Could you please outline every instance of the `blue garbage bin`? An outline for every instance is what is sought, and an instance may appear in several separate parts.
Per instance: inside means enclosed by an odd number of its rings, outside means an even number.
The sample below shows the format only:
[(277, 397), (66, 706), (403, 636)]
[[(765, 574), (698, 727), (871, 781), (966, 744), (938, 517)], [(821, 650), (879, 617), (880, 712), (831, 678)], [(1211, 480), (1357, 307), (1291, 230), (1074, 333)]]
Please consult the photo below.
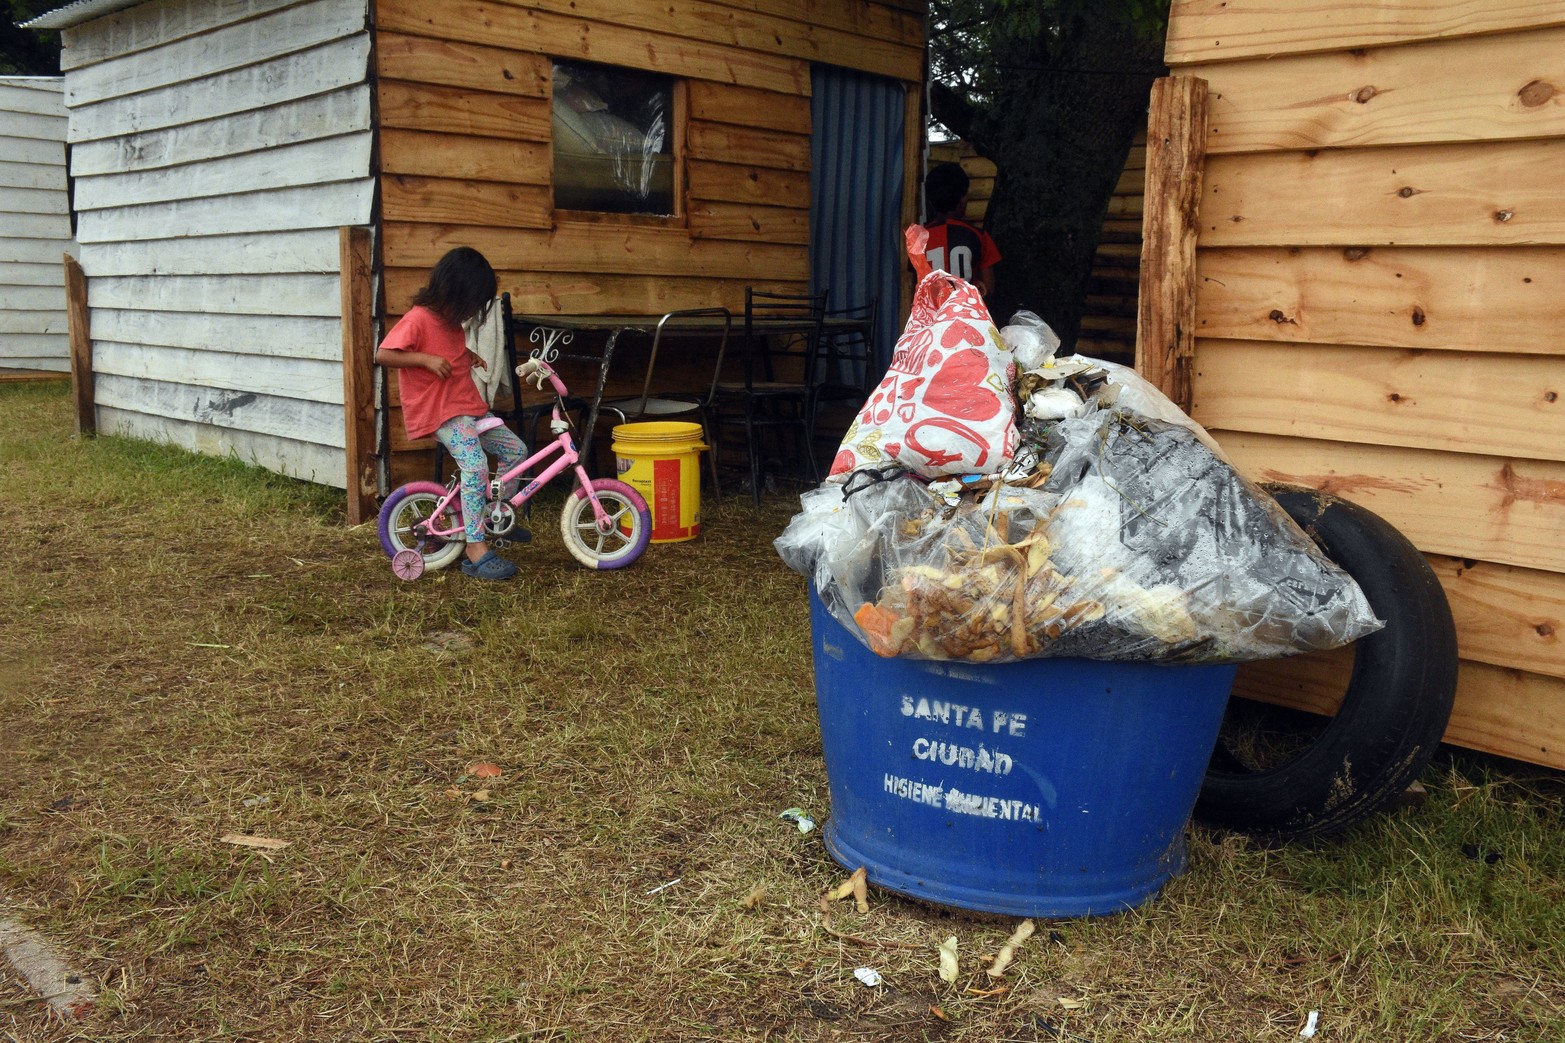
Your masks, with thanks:
[(1184, 866), (1187, 825), (1213, 748), (1237, 667), (1039, 659), (989, 665), (879, 658), (829, 614), (812, 587), (810, 595), (817, 702), (831, 802), (823, 839), (832, 858), (848, 870), (865, 866), (870, 883), (904, 895), (958, 908), (1010, 915), (1057, 918), (1107, 914), (1131, 908), (1151, 897)]

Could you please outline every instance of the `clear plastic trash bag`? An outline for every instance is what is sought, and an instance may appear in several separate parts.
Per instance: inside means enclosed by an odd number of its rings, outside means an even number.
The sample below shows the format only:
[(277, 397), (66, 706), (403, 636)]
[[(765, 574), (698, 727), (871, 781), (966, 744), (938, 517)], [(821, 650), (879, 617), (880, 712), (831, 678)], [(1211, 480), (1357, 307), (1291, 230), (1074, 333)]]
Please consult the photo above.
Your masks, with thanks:
[(906, 475), (869, 481), (830, 482), (802, 497), (802, 509), (775, 544), (784, 561), (812, 581), (832, 615), (879, 655), (996, 663), (1055, 656), (1138, 661), (1231, 662), (1273, 658), (1346, 644), (1381, 627), (1355, 581), (1327, 559), (1266, 493), (1241, 476), (1210, 447), (1205, 432), (1148, 384), (1122, 367), (1112, 367), (1113, 405), (1050, 425), (1037, 471), (1022, 482), (982, 479), (957, 498)]

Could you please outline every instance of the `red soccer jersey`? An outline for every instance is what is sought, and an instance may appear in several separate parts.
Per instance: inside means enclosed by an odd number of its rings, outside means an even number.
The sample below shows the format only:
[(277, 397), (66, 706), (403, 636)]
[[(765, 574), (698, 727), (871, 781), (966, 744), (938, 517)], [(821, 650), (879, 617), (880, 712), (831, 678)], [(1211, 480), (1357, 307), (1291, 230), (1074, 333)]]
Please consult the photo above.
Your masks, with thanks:
[(410, 439), (429, 437), (444, 422), (456, 416), (485, 416), (489, 409), (471, 376), (472, 366), (463, 329), (448, 325), (432, 310), (415, 305), (391, 330), (379, 346), (386, 350), (411, 350), (438, 356), (451, 362), (451, 373), (444, 380), (422, 367), (397, 368), (405, 428)]
[(981, 230), (959, 219), (949, 218), (944, 221), (926, 226), (928, 233), (926, 257), (933, 268), (972, 282), (978, 273), (992, 267), (1001, 260), (1001, 255), (991, 237)]

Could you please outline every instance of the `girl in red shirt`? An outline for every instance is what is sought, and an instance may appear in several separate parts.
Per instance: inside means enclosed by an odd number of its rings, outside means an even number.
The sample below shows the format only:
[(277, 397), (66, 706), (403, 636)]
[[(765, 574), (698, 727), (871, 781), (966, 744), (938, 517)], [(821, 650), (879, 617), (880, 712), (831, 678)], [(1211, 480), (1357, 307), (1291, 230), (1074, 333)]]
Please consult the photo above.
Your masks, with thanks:
[(502, 474), (526, 458), (526, 447), (514, 432), (501, 425), (479, 434), (475, 424), (491, 412), (472, 377), (473, 365), (486, 368), (484, 361), (467, 348), (463, 324), (493, 305), (499, 282), (489, 262), (475, 249), (461, 246), (446, 253), (431, 271), (427, 285), (414, 294), (413, 306), (384, 338), (376, 353), (376, 363), (397, 371), (405, 426), (410, 440), (434, 436), (454, 456), (461, 473), (461, 496), (466, 539), (464, 573), (488, 580), (504, 580), (513, 577), (518, 568), (493, 552), (486, 543), (482, 522), (489, 480), (486, 452), (495, 456)]

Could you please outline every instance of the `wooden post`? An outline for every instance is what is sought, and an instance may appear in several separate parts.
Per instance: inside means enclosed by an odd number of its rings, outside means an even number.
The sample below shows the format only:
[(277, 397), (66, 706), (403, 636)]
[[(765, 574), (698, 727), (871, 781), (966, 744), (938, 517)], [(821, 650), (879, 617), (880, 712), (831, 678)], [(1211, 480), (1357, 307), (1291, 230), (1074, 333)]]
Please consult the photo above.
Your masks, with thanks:
[(65, 254), (63, 260), (64, 266), (72, 384), (76, 413), (74, 427), (75, 435), (91, 437), (96, 435), (95, 399), (86, 275), (74, 256)]
[(347, 511), (347, 524), (358, 525), (372, 515), (378, 489), (375, 429), (373, 302), (370, 229), (362, 227), (341, 227), (339, 231), (342, 324)]
[(1185, 411), (1192, 407), (1192, 375), (1195, 338), (1196, 256), (1197, 225), (1203, 175), (1208, 112), (1207, 81), (1195, 77), (1176, 76), (1157, 79), (1152, 88), (1147, 143), (1145, 195), (1136, 346), (1136, 369)]

